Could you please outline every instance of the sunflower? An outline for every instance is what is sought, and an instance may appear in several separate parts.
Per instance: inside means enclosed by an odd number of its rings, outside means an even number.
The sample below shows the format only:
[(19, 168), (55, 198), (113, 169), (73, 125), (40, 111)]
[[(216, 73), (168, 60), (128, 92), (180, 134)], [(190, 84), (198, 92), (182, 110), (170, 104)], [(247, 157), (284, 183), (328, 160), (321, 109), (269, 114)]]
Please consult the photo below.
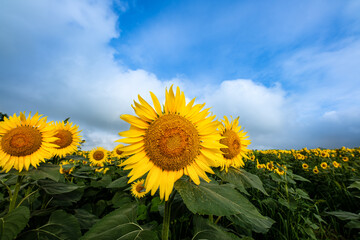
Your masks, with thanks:
[(305, 163), (303, 163), (302, 166), (303, 169), (307, 170), (309, 167), (309, 165)]
[(101, 147), (100, 147), (93, 149), (89, 154), (89, 159), (91, 163), (91, 166), (94, 166), (103, 167), (105, 162), (107, 161), (108, 151), (105, 149)]
[(348, 162), (349, 160), (349, 158), (347, 157), (342, 157), (342, 159), (344, 162)]
[(338, 161), (333, 161), (333, 166), (336, 168), (340, 167), (340, 163), (336, 162)]
[[(66, 161), (62, 161), (59, 165), (60, 167), (59, 172), (62, 174), (71, 174), (73, 171), (75, 167), (74, 167), (70, 161), (64, 160)], [(67, 165), (65, 168), (64, 165)]]
[(45, 162), (45, 159), (53, 157), (53, 150), (57, 145), (52, 143), (58, 139), (54, 136), (56, 132), (54, 126), (47, 122), (47, 117), (43, 118), (37, 113), (31, 117), (31, 112), (26, 119), (25, 113), (20, 113), (20, 116), (14, 115), (4, 119), (4, 121), (0, 122), (0, 165), (3, 169), (3, 171), (8, 172), (13, 168), (21, 172), (24, 168), (28, 171), (30, 164), (36, 168), (40, 162)]
[(122, 144), (120, 144), (118, 145), (114, 148), (112, 152), (112, 156), (117, 158), (119, 159), (124, 157), (125, 156), (123, 151), (120, 149), (125, 146)]
[(318, 167), (316, 165), (313, 169), (313, 173), (318, 174), (319, 172)]
[(162, 110), (159, 100), (151, 91), (150, 93), (154, 104), (154, 108), (150, 105), (140, 96), (138, 96), (139, 102), (134, 101), (135, 106), (132, 106), (138, 116), (126, 115), (121, 115), (121, 119), (131, 124), (130, 130), (118, 133), (124, 138), (116, 141), (131, 145), (126, 146), (121, 149), (126, 155), (135, 154), (123, 162), (120, 166), (125, 166), (124, 170), (131, 169), (129, 183), (141, 177), (147, 173), (145, 184), (146, 192), (151, 191), (152, 196), (159, 188), (160, 198), (167, 201), (175, 183), (182, 175), (188, 175), (195, 184), (200, 184), (200, 177), (208, 182), (210, 181), (205, 172), (213, 173), (211, 166), (220, 166), (217, 161), (221, 159), (221, 154), (220, 147), (226, 147), (219, 143), (220, 135), (217, 133), (218, 121), (214, 121), (215, 115), (209, 116), (209, 109), (202, 110), (206, 103), (194, 105), (195, 98), (186, 105), (184, 93), (177, 87), (175, 96), (171, 85), (169, 91), (165, 90), (165, 104)]
[(238, 122), (239, 117), (229, 122), (228, 118), (224, 115), (224, 120), (222, 120), (222, 124), (219, 125), (219, 129), (221, 137), (220, 143), (224, 144), (228, 148), (221, 148), (222, 154), (222, 168), (227, 172), (229, 167), (234, 167), (236, 168), (244, 166), (243, 158), (248, 158), (247, 153), (248, 151), (247, 146), (251, 143), (250, 140), (245, 140), (249, 137), (244, 135), (247, 133), (243, 131), (239, 125), (239, 120)]
[(328, 166), (329, 165), (325, 162), (323, 162), (320, 164), (321, 168), (326, 169)]
[(136, 182), (134, 182), (131, 186), (131, 192), (133, 196), (137, 198), (141, 198), (145, 196), (147, 192), (146, 193), (146, 189), (144, 185), (144, 179), (141, 179)]
[(54, 143), (59, 146), (55, 148), (54, 154), (59, 156), (60, 157), (65, 157), (66, 155), (74, 152), (77, 151), (77, 146), (80, 145), (81, 141), (81, 136), (79, 136), (80, 131), (78, 131), (78, 126), (76, 125), (72, 126), (73, 123), (64, 123), (64, 121), (60, 122), (56, 122), (54, 125), (57, 131), (55, 136), (58, 138)]

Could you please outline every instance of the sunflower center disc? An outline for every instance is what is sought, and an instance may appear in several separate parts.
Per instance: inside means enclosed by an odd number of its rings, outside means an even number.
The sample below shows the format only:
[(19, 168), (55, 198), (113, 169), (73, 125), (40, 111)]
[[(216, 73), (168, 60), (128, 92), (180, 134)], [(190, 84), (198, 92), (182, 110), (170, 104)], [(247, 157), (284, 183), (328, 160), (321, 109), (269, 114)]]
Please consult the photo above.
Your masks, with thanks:
[(3, 151), (13, 156), (25, 156), (30, 155), (35, 152), (41, 147), (42, 141), (42, 136), (40, 131), (35, 128), (28, 126), (22, 126), (12, 129), (8, 132), (2, 137), (1, 144)]
[(221, 148), (221, 152), (222, 151), (225, 158), (230, 159), (234, 158), (236, 156), (240, 153), (241, 147), (240, 143), (240, 139), (236, 133), (234, 131), (230, 130), (227, 130), (221, 135), (225, 137), (226, 138), (221, 139), (220, 142), (221, 143), (229, 147), (227, 148)]
[(145, 187), (141, 184), (139, 184), (136, 186), (136, 190), (139, 194), (140, 193), (145, 191)]
[(56, 148), (61, 149), (62, 149), (70, 145), (72, 142), (73, 141), (72, 134), (70, 131), (61, 129), (62, 130), (59, 130), (55, 136), (55, 137), (60, 138), (54, 142), (54, 143), (58, 145), (59, 147)]
[(182, 169), (192, 163), (200, 153), (200, 142), (198, 132), (192, 123), (184, 117), (173, 114), (169, 114), (160, 117), (151, 124), (147, 130), (145, 136), (145, 150), (151, 161), (163, 170), (174, 171)]
[(120, 155), (124, 152), (118, 149), (116, 149), (116, 153), (119, 155)]
[(104, 153), (101, 151), (95, 151), (94, 155), (93, 153), (93, 158), (97, 161), (102, 160), (104, 157)]

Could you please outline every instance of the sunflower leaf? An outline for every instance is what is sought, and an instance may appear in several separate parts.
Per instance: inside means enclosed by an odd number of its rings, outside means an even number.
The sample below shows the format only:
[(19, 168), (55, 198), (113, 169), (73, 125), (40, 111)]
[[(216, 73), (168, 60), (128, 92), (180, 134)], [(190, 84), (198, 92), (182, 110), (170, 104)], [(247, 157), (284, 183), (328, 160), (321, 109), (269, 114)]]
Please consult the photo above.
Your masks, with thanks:
[(36, 240), (43, 239), (56, 240), (61, 239), (78, 240), (81, 235), (80, 226), (78, 221), (75, 216), (67, 213), (63, 210), (58, 210), (53, 212), (50, 217), (48, 222), (44, 225), (25, 233), (22, 239)]
[(225, 171), (221, 171), (218, 169), (214, 169), (215, 172), (218, 177), (227, 182), (234, 184), (239, 190), (248, 195), (247, 190), (246, 192), (245, 188), (251, 187), (259, 190), (267, 196), (269, 195), (267, 193), (263, 186), (262, 182), (259, 177), (246, 171), (242, 169), (239, 169), (229, 168), (227, 174)]
[(192, 240), (208, 239), (214, 239), (231, 240), (235, 240), (240, 239), (235, 235), (231, 233), (226, 231), (227, 230), (223, 228), (208, 221), (208, 220), (201, 217), (195, 214), (194, 219), (194, 234), (192, 238)]
[(38, 186), (43, 189), (46, 193), (52, 195), (68, 193), (80, 188), (82, 187), (69, 183), (63, 183), (57, 182), (50, 180), (46, 179), (42, 179), (37, 181)]
[(28, 222), (30, 217), (30, 212), (28, 208), (23, 206), (20, 206), (9, 213), (3, 217), (0, 218), (0, 239), (3, 240), (9, 240), (13, 239), (24, 229)]
[(196, 185), (188, 181), (180, 179), (175, 183), (175, 188), (180, 194), (185, 204), (190, 211), (194, 213), (200, 214), (204, 214), (220, 216), (228, 216), (236, 214), (242, 214), (252, 216), (258, 214), (255, 212), (256, 208), (242, 195), (236, 190), (234, 185), (228, 184), (219, 185), (213, 182), (207, 183), (202, 181), (200, 185)]
[(27, 174), (29, 176), (33, 179), (36, 180), (44, 179), (48, 178), (53, 180), (54, 181), (58, 182), (62, 176), (60, 172), (59, 173), (60, 167), (57, 165), (56, 165), (49, 163), (41, 163), (39, 167), (36, 169), (34, 168), (28, 171)]
[(137, 203), (129, 203), (123, 205), (119, 208), (113, 211), (105, 216), (92, 226), (88, 232), (80, 239), (84, 240), (99, 239), (105, 240), (120, 239), (124, 240), (141, 239), (158, 239), (157, 234), (149, 229), (145, 229), (136, 222), (137, 212)]

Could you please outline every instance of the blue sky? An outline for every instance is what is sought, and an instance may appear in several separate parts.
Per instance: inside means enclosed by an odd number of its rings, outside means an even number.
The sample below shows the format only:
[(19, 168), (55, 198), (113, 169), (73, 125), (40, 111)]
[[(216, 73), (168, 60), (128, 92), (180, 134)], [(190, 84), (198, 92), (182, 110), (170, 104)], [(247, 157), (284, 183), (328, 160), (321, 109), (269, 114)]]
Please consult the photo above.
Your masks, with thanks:
[(286, 149), (307, 147), (316, 148), (358, 147), (360, 143), (360, 14), (360, 2), (336, 0), (328, 1), (169, 1), (52, 1), (38, 0), (30, 2), (4, 0), (0, 4), (0, 83), (0, 111), (10, 115), (24, 111), (38, 112), (55, 121), (62, 120), (68, 117), (83, 130), (82, 134), (86, 141), (85, 149), (101, 146), (112, 149), (120, 131), (127, 130), (129, 125), (118, 118), (121, 114), (132, 113), (131, 102), (139, 94), (150, 101), (149, 91), (153, 91), (163, 100), (164, 89), (172, 84), (181, 87), (188, 99), (196, 97), (198, 103), (205, 102), (220, 119), (224, 116), (240, 116), (240, 122), (252, 140), (250, 147), (260, 149), (275, 148)]

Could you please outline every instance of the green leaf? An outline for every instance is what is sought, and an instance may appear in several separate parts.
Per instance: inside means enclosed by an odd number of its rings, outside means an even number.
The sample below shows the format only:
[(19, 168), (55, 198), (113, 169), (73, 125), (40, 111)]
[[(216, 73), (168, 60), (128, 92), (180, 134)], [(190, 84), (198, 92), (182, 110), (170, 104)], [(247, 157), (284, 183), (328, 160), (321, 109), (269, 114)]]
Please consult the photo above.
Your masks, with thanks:
[(56, 165), (49, 163), (41, 163), (39, 167), (36, 170), (35, 168), (28, 171), (27, 174), (29, 176), (33, 179), (36, 180), (44, 179), (48, 178), (53, 180), (56, 182), (58, 182), (62, 177), (61, 173), (59, 171), (60, 167), (57, 165)]
[(124, 176), (117, 179), (109, 184), (106, 188), (123, 188), (128, 186), (130, 185), (126, 182), (128, 182), (128, 177), (126, 176)]
[(83, 229), (89, 229), (99, 220), (98, 217), (90, 213), (84, 209), (75, 209), (75, 215), (74, 215), (77, 219), (80, 225), (80, 228)]
[(347, 187), (350, 188), (358, 188), (356, 189), (360, 190), (360, 181), (356, 181), (354, 182), (349, 186)]
[(327, 214), (332, 215), (337, 217), (341, 220), (358, 220), (360, 219), (360, 215), (359, 214), (351, 213), (353, 212), (339, 211), (333, 211), (331, 212), (326, 212)]
[(241, 213), (246, 214), (251, 214), (253, 206), (249, 201), (234, 188), (234, 185), (230, 184), (219, 185), (213, 182), (207, 183), (203, 182), (202, 181), (200, 185), (196, 185), (191, 182), (179, 179), (175, 184), (175, 188), (180, 194), (184, 202), (190, 211), (194, 213), (211, 215), (222, 216), (227, 216)]
[(19, 206), (21, 207), (16, 208), (12, 211), (0, 219), (0, 239), (3, 240), (11, 240), (13, 239), (24, 229), (28, 222), (30, 217), (30, 212), (28, 208), (24, 206)]
[(110, 175), (105, 175), (98, 181), (92, 181), (90, 185), (91, 187), (102, 188), (108, 186), (111, 182), (112, 180)]
[(50, 204), (53, 206), (70, 206), (81, 199), (83, 195), (84, 189), (80, 188), (78, 189), (76, 189), (73, 191), (61, 194), (58, 194), (52, 195), (53, 199)]
[(220, 177), (221, 179), (225, 181), (234, 184), (237, 188), (238, 186), (239, 190), (247, 194), (248, 194), (244, 188), (244, 187), (247, 188), (251, 187), (259, 190), (267, 196), (269, 195), (267, 193), (263, 186), (262, 182), (258, 176), (248, 172), (243, 169), (239, 169), (229, 168), (228, 172), (222, 171), (218, 170), (220, 169), (215, 169), (215, 171), (216, 175)]
[(307, 194), (304, 190), (300, 189), (299, 190), (297, 187), (296, 192), (300, 197), (304, 199), (311, 200), (311, 199), (308, 194), (308, 192)]
[(135, 240), (148, 239), (150, 240), (158, 238), (156, 233), (144, 228), (137, 224), (136, 219), (137, 207), (136, 203), (131, 203), (122, 206), (107, 215), (98, 221), (81, 239), (86, 240), (98, 239), (107, 240), (119, 239), (124, 240)]
[(310, 184), (311, 181), (299, 175), (292, 173), (292, 175), (293, 179), (298, 181), (309, 182)]
[(80, 238), (81, 234), (79, 222), (77, 220), (73, 215), (67, 213), (63, 210), (58, 210), (53, 212), (50, 217), (48, 223), (38, 228), (29, 231), (25, 233), (25, 239), (33, 240), (38, 239), (43, 239), (56, 240), (63, 239), (76, 240)]
[(192, 238), (192, 240), (208, 239), (211, 240), (215, 239), (228, 240), (236, 240), (240, 239), (235, 235), (226, 231), (227, 230), (208, 221), (208, 220), (201, 217), (197, 215), (195, 215), (193, 220), (194, 224), (194, 234)]
[(74, 184), (68, 183), (63, 183), (55, 182), (51, 180), (45, 179), (41, 180), (38, 180), (37, 183), (39, 186), (41, 188), (47, 193), (51, 195), (60, 194), (71, 192), (75, 190), (80, 188), (80, 187)]
[(267, 233), (271, 227), (275, 222), (275, 221), (268, 217), (266, 217), (260, 214), (254, 206), (253, 206), (251, 210), (248, 214), (238, 214), (226, 217), (233, 223), (259, 233)]
[(346, 229), (347, 228), (353, 229), (352, 228), (360, 229), (360, 221), (356, 220), (352, 220), (350, 221), (346, 224), (345, 225)]

